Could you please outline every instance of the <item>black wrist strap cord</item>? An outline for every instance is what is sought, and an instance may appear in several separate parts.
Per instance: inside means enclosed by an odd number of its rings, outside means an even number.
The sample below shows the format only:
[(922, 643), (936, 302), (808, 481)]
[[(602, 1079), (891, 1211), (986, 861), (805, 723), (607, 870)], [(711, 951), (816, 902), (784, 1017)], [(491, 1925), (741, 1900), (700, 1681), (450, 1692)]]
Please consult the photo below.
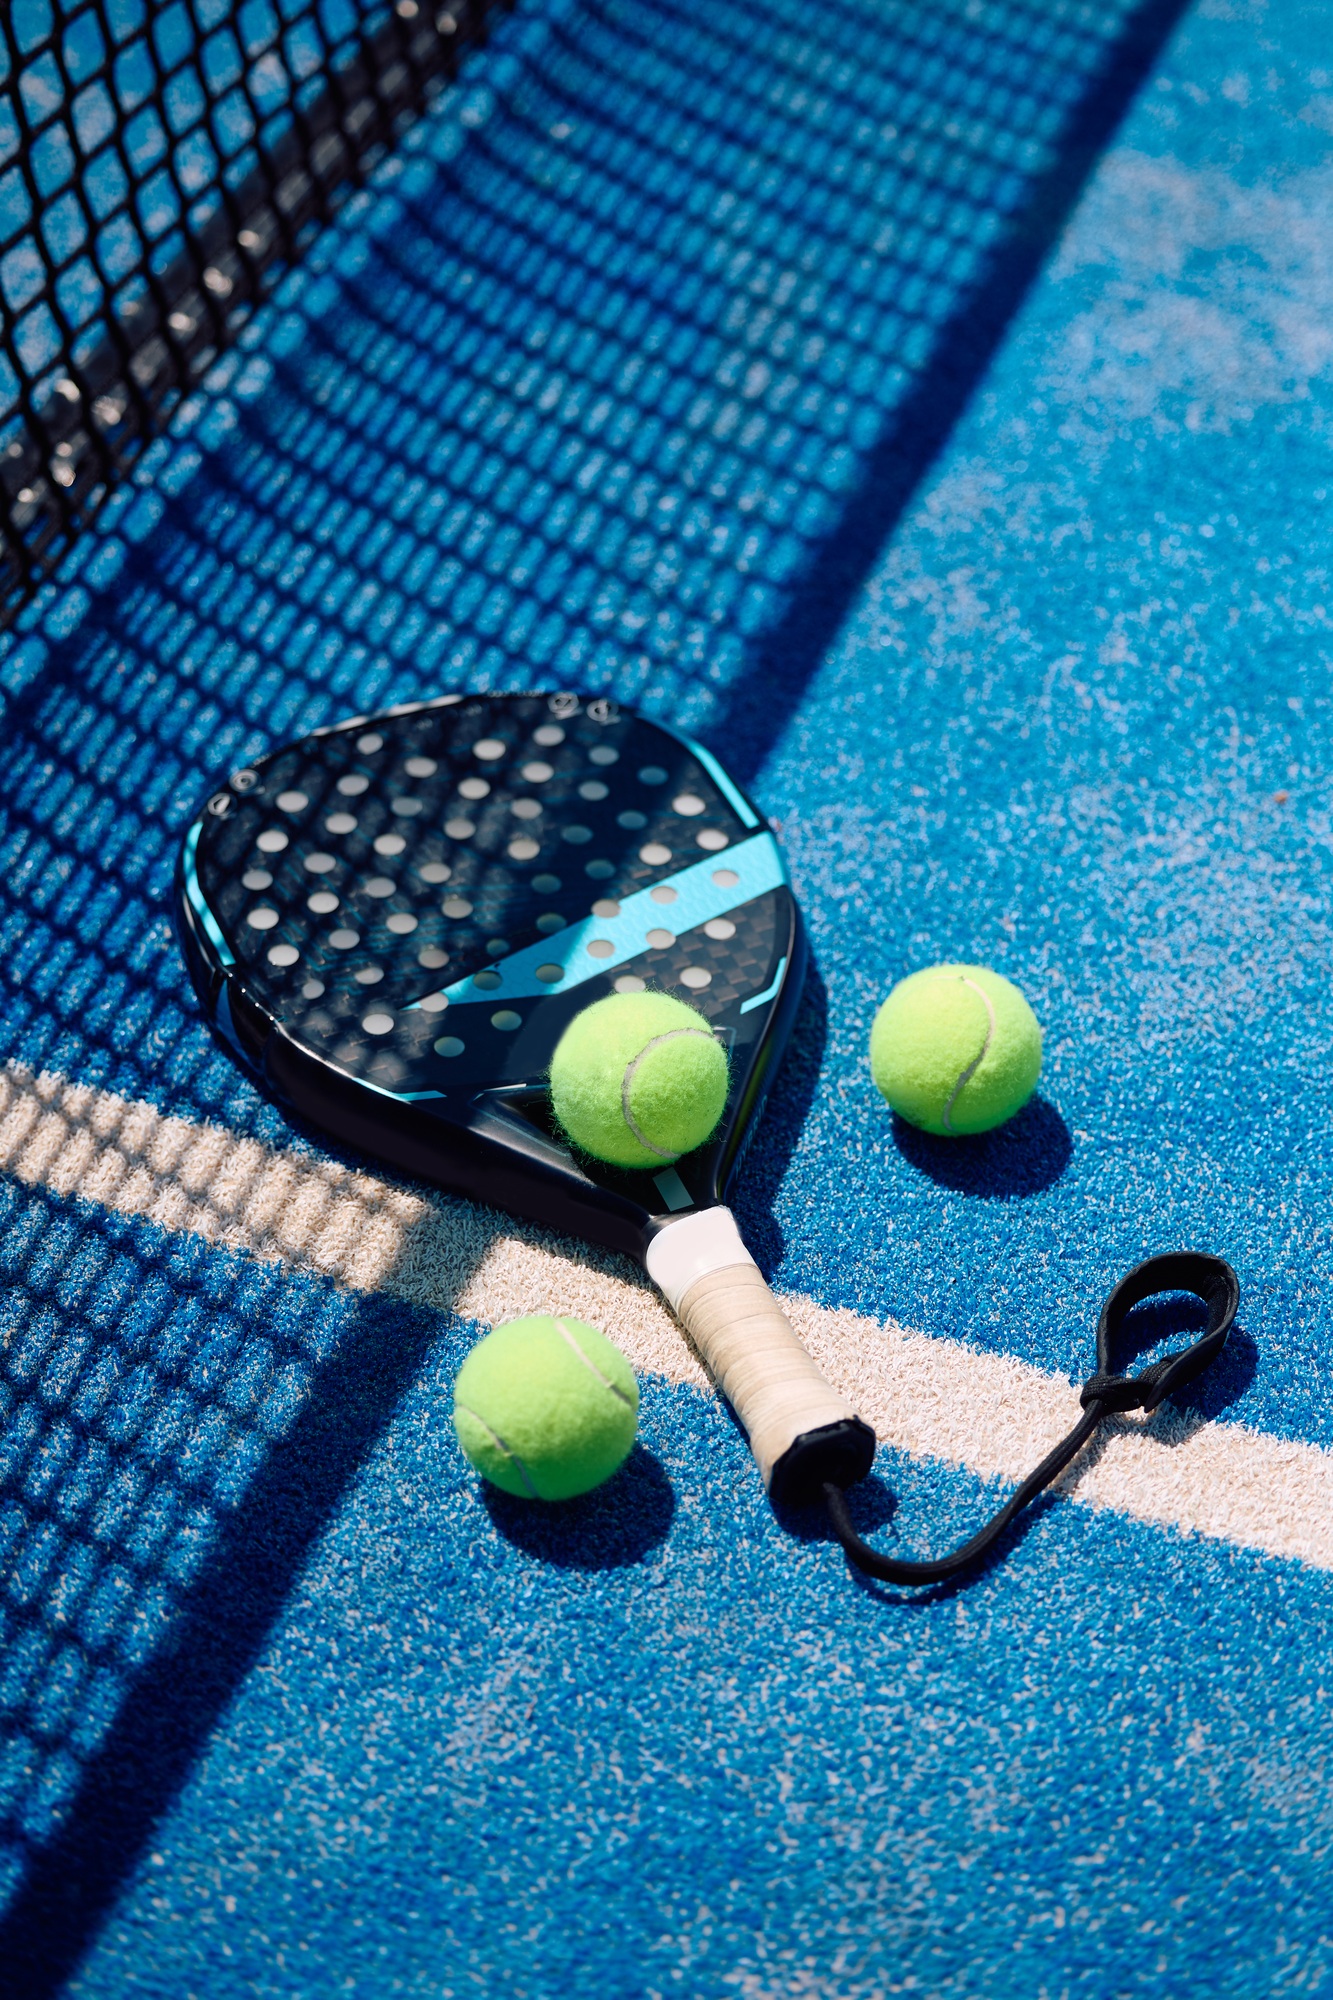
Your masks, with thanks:
[[(856, 1534), (842, 1487), (826, 1483), (824, 1492), (834, 1532), (849, 1560), (864, 1572), (884, 1582), (920, 1585), (946, 1581), (984, 1557), (1011, 1521), (1066, 1468), (1109, 1414), (1135, 1409), (1152, 1412), (1166, 1396), (1196, 1378), (1224, 1347), (1239, 1305), (1239, 1281), (1230, 1264), (1204, 1253), (1180, 1252), (1156, 1256), (1137, 1266), (1116, 1286), (1102, 1307), (1097, 1330), (1097, 1371), (1084, 1383), (1081, 1395), (1083, 1414), (1072, 1430), (1028, 1476), (1000, 1511), (966, 1543), (939, 1560), (902, 1560), (883, 1555)], [(1133, 1308), (1160, 1293), (1191, 1293), (1203, 1302), (1207, 1316), (1204, 1332), (1188, 1347), (1171, 1352), (1133, 1376), (1117, 1371), (1124, 1321)]]

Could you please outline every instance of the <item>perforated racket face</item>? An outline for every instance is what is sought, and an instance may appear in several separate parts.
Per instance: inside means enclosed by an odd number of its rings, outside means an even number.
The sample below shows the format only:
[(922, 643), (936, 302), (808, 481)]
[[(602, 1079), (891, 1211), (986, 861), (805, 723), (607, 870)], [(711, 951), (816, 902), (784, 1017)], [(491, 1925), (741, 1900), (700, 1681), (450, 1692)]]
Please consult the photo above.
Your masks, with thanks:
[[(563, 1226), (579, 1226), (569, 1204), (592, 1204), (583, 1232), (627, 1247), (662, 1217), (718, 1199), (789, 1021), (802, 968), (799, 922), (775, 842), (750, 803), (707, 751), (608, 701), (560, 694), (451, 697), (322, 730), (237, 772), (210, 799), (184, 840), (177, 907), (195, 983), (230, 1043), (303, 1113), (336, 1134), (433, 1178)], [(605, 993), (667, 990), (704, 1012), (730, 1051), (733, 1083), (727, 1114), (709, 1147), (659, 1174), (626, 1174), (574, 1158), (549, 1124), (543, 1093), (552, 1053), (570, 1018)]]

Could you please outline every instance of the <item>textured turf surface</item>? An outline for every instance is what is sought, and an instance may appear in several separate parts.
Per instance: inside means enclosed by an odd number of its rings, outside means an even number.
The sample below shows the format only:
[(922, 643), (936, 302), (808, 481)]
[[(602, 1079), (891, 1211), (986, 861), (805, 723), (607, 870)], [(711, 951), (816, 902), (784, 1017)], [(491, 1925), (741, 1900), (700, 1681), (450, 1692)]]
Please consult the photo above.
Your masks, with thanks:
[[(1324, 1332), (1329, 1276), (1329, 443), (1333, 401), (1332, 92), (1326, 9), (1289, 0), (1195, 7), (1142, 80), (1169, 13), (881, 5), (802, 10), (605, 4), (523, 12), (268, 319), (28, 633), (3, 649), (3, 1056), (277, 1142), (307, 1144), (235, 1074), (198, 1023), (166, 920), (176, 831), (210, 774), (314, 722), (449, 686), (565, 681), (609, 687), (695, 729), (734, 762), (779, 824), (816, 949), (808, 1009), (738, 1203), (757, 1254), (789, 1289), (1083, 1375), (1099, 1298), (1130, 1261), (1181, 1241), (1230, 1255), (1244, 1281), (1243, 1332), (1198, 1407), (1280, 1436), (1333, 1445)], [(815, 1522), (771, 1520), (727, 1416), (692, 1390), (645, 1382), (643, 1446), (607, 1494), (549, 1519), (480, 1495), (448, 1433), (448, 1381), (475, 1330), (12, 1182), (3, 1184), (6, 1608), (0, 1664), (7, 1963), (36, 1994), (69, 1972), (86, 1995), (413, 1994), (1011, 1995), (1317, 1992), (1329, 1980), (1329, 1575), (1058, 1503), (974, 1586), (905, 1606), (852, 1582)], [(1007, 1133), (958, 1149), (893, 1128), (863, 1066), (873, 1005), (913, 965), (954, 957), (993, 963), (1027, 991), (1048, 1033), (1042, 1099)], [(941, 1544), (993, 1497), (967, 1474), (890, 1458), (863, 1505), (878, 1534)], [(1088, 159), (1110, 137), (1066, 230), (1023, 299)]]

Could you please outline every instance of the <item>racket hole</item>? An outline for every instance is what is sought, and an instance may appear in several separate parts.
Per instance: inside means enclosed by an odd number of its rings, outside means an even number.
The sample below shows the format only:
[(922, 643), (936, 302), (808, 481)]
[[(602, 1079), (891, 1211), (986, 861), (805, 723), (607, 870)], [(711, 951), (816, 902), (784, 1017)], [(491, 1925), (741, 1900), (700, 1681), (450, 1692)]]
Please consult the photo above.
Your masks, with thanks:
[(449, 1004), (447, 996), (441, 993), (434, 993), (426, 996), (419, 1003), (420, 1009), (428, 1014), (434, 1014), (444, 1011)]
[(554, 748), (565, 740), (565, 731), (556, 724), (545, 724), (534, 730), (533, 741), (543, 748)]
[(353, 976), (357, 984), (364, 986), (372, 986), (381, 982), (384, 976), (382, 970), (377, 967), (367, 966), (358, 969)]
[(300, 953), (293, 945), (281, 944), (271, 948), (267, 955), (269, 962), (278, 968), (286, 968), (298, 963)]
[(703, 799), (692, 793), (683, 793), (676, 796), (672, 802), (673, 811), (682, 816), (693, 817), (703, 813), (706, 809), (706, 804)]
[(646, 941), (649, 946), (656, 950), (666, 949), (676, 941), (673, 933), (663, 928), (653, 928), (646, 933)]
[(317, 891), (307, 899), (307, 908), (313, 913), (320, 916), (332, 914), (339, 906), (339, 897), (330, 891)]
[(602, 919), (612, 919), (618, 917), (621, 912), (621, 906), (619, 902), (610, 898), (599, 898), (592, 906), (592, 914)]
[(630, 810), (620, 813), (617, 817), (617, 824), (621, 827), (628, 830), (639, 830), (647, 825), (647, 818), (645, 814), (635, 810)]
[(398, 796), (391, 801), (390, 809), (393, 814), (402, 817), (411, 817), (420, 813), (422, 809), (422, 802), (418, 799), (405, 796)]
[(407, 759), (404, 768), (407, 774), (414, 779), (428, 779), (436, 774), (438, 767), (436, 760), (427, 757), (415, 756)]
[(275, 854), (283, 851), (289, 846), (289, 836), (283, 831), (276, 829), (268, 829), (259, 834), (256, 844), (261, 851), (268, 854)]
[(280, 912), (270, 907), (262, 906), (250, 911), (247, 918), (248, 924), (257, 930), (263, 931), (275, 927), (280, 921)]
[(561, 828), (561, 837), (567, 842), (574, 845), (584, 845), (592, 839), (592, 830), (579, 824), (571, 824)]
[(502, 983), (501, 974), (488, 968), (475, 973), (472, 982), (475, 989), (482, 991), (492, 991), (498, 988)]
[(302, 791), (294, 789), (278, 793), (275, 803), (280, 810), (294, 814), (305, 810), (309, 803), (308, 796)]
[(326, 830), (337, 836), (348, 835), (356, 830), (358, 822), (354, 815), (343, 812), (336, 812), (327, 816), (325, 823)]
[(242, 884), (248, 890), (254, 892), (265, 890), (272, 885), (273, 877), (267, 870), (260, 868), (248, 870), (242, 877)]
[(491, 1016), (491, 1023), (498, 1030), (502, 1032), (513, 1032), (521, 1026), (521, 1016), (512, 1010), (500, 1009)]
[(737, 886), (739, 882), (739, 876), (735, 871), (729, 868), (721, 868), (712, 872), (712, 882), (719, 887), (729, 889)]
[(646, 982), (640, 977), (630, 974), (619, 976), (614, 982), (614, 990), (619, 993), (637, 993), (646, 990)]
[(458, 840), (465, 840), (471, 837), (476, 831), (475, 822), (463, 817), (454, 817), (445, 822), (445, 832), (451, 838)]
[(684, 968), (679, 977), (680, 983), (692, 990), (702, 990), (712, 983), (712, 973), (701, 967), (692, 966)]
[(308, 1000), (313, 1000), (322, 996), (325, 991), (324, 982), (316, 978), (310, 978), (305, 981), (301, 989), (302, 997)]
[(668, 905), (678, 900), (678, 892), (668, 885), (659, 885), (650, 891), (651, 900), (660, 905)]
[(586, 948), (590, 956), (601, 959), (608, 958), (614, 955), (615, 948), (612, 941), (598, 938), (590, 941)]
[(695, 836), (699, 847), (710, 852), (717, 852), (729, 845), (729, 836), (718, 829), (704, 828)]
[(417, 962), (424, 968), (430, 970), (439, 970), (448, 963), (449, 955), (438, 947), (425, 947), (417, 954)]
[(453, 871), (447, 864), (440, 862), (429, 862), (422, 865), (418, 871), (421, 879), (430, 885), (442, 885), (450, 880)]
[(492, 788), (488, 781), (476, 776), (464, 779), (458, 787), (459, 793), (462, 797), (470, 801), (479, 801), (489, 796)]
[(315, 852), (305, 856), (303, 864), (307, 871), (317, 874), (323, 874), (331, 871), (338, 865), (334, 856), (321, 852)]
[(671, 849), (659, 842), (649, 842), (639, 850), (639, 858), (646, 864), (654, 866), (664, 865), (671, 860)]
[(532, 887), (540, 894), (555, 894), (561, 887), (561, 881), (559, 877), (550, 873), (542, 873), (533, 878)]
[(598, 858), (586, 864), (585, 871), (586, 875), (595, 880), (609, 880), (615, 873), (615, 866), (608, 860)]
[(388, 876), (376, 876), (368, 879), (363, 885), (363, 893), (376, 899), (384, 899), (394, 894), (396, 890), (396, 883)]
[(524, 765), (521, 770), (521, 776), (529, 782), (536, 784), (545, 783), (553, 777), (554, 771), (550, 764), (542, 760), (534, 760)]
[(338, 779), (336, 787), (339, 793), (347, 797), (356, 797), (364, 793), (369, 787), (369, 779), (361, 773), (346, 773)]
[(656, 786), (667, 782), (668, 772), (663, 768), (656, 765), (647, 765), (639, 770), (638, 777), (640, 782), (649, 786)]
[(510, 842), (507, 850), (512, 859), (522, 862), (535, 859), (540, 851), (539, 842), (528, 837), (520, 837)]
[(549, 935), (566, 927), (566, 918), (557, 912), (543, 912), (536, 920), (536, 930), (545, 935)]
[(553, 962), (537, 966), (534, 976), (543, 983), (548, 985), (558, 983), (565, 977), (565, 968)]
[(498, 957), (506, 955), (509, 949), (508, 940), (500, 937), (492, 937), (486, 941), (486, 947), (488, 954)]
[(367, 1014), (363, 1019), (361, 1024), (364, 1031), (372, 1035), (381, 1036), (391, 1032), (394, 1022), (392, 1015), (378, 1011)]
[(707, 922), (704, 927), (705, 933), (709, 938), (718, 941), (723, 941), (732, 938), (736, 932), (736, 924), (725, 918), (715, 918)]
[(358, 737), (356, 747), (362, 754), (373, 755), (383, 747), (383, 737), (375, 732), (370, 732)]
[(404, 936), (412, 934), (418, 928), (418, 918), (406, 912), (394, 912), (387, 920), (387, 928), (394, 935)]
[(606, 798), (608, 794), (608, 786), (600, 780), (586, 780), (578, 786), (578, 795), (587, 802), (597, 802)]
[(463, 1053), (465, 1045), (461, 1039), (455, 1036), (445, 1036), (436, 1040), (433, 1044), (434, 1052), (438, 1055), (445, 1058), (454, 1058)]
[(599, 745), (592, 748), (589, 753), (589, 761), (598, 766), (606, 768), (611, 766), (618, 762), (620, 753), (610, 745)]
[(405, 850), (406, 842), (403, 837), (395, 834), (385, 834), (376, 838), (373, 843), (374, 851), (383, 857), (390, 858), (399, 855)]
[(486, 762), (494, 762), (503, 757), (506, 749), (504, 742), (495, 738), (483, 738), (473, 745), (473, 755)]
[(473, 904), (465, 898), (455, 896), (446, 899), (442, 906), (442, 911), (445, 916), (454, 919), (462, 919), (472, 915)]
[(349, 928), (338, 928), (329, 934), (329, 943), (333, 948), (341, 951), (355, 948), (360, 942), (359, 933)]
[(512, 815), (521, 820), (533, 820), (541, 816), (542, 807), (537, 800), (524, 797), (512, 801), (510, 808)]

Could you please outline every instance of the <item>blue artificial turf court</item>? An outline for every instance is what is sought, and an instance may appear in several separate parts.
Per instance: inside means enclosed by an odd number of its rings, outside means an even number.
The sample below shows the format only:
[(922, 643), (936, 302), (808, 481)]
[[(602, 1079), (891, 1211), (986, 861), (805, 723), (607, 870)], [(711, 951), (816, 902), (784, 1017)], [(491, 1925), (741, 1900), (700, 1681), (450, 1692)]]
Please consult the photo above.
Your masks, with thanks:
[[(1333, 1990), (1333, 1163), (1333, 10), (1313, 0), (831, 0), (520, 0), (259, 313), (0, 647), (0, 1566), (0, 1992), (90, 2000), (509, 1995), (518, 2000), (870, 2000), (897, 1993), (1011, 2000), (1319, 1994)], [(611, 692), (711, 745), (772, 815), (808, 922), (814, 960), (798, 1031), (738, 1188), (737, 1213), (768, 1277), (825, 1325), (926, 1334), (984, 1437), (999, 1357), (1081, 1383), (1102, 1296), (1142, 1256), (1186, 1244), (1228, 1257), (1243, 1284), (1238, 1333), (1185, 1412), (1195, 1445), (1139, 1486), (1052, 1498), (969, 1583), (912, 1594), (856, 1579), (817, 1516), (774, 1517), (727, 1411), (692, 1381), (645, 1370), (639, 1448), (608, 1489), (547, 1515), (485, 1495), (452, 1437), (449, 1388), (479, 1319), (181, 1222), (198, 1189), (158, 1155), (152, 1213), (82, 1154), (27, 1143), (24, 1108), (70, 1086), (87, 1115), (213, 1133), (214, 1163), (323, 1156), (233, 1065), (200, 1018), (171, 929), (179, 834), (214, 776), (327, 720), (445, 691), (536, 686)], [(954, 957), (993, 965), (1023, 987), (1046, 1033), (1040, 1096), (1003, 1135), (950, 1148), (894, 1124), (869, 1080), (864, 1045), (877, 1001), (909, 969)], [(882, 1546), (921, 1552), (963, 1537), (1016, 1481), (910, 1441), (884, 1445), (859, 1518)]]

